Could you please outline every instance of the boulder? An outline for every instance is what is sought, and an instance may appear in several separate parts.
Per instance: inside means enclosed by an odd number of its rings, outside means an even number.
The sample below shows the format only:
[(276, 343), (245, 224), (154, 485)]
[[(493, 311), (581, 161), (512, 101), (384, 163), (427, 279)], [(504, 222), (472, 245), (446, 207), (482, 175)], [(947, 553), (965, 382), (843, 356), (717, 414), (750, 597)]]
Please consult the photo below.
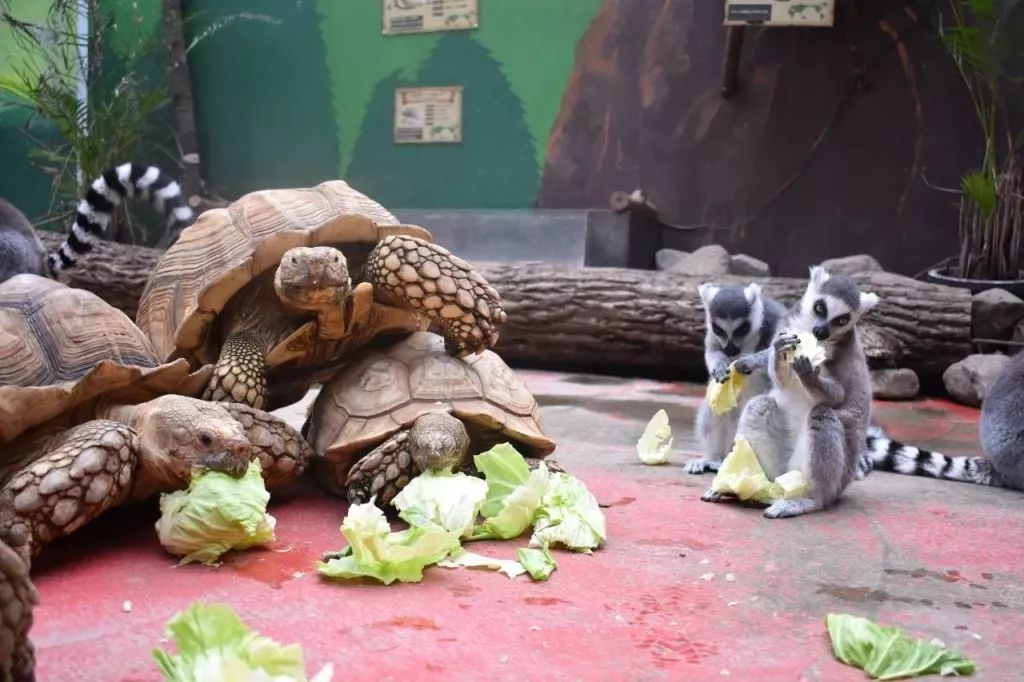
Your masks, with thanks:
[(880, 272), (884, 270), (878, 261), (873, 257), (867, 254), (861, 254), (843, 257), (830, 259), (823, 261), (820, 265), (833, 275), (851, 275), (864, 272)]
[(770, 266), (765, 262), (745, 254), (731, 255), (730, 273), (734, 275), (760, 277), (770, 277), (771, 273)]
[(658, 249), (655, 255), (656, 267), (659, 270), (671, 270), (675, 264), (690, 254), (686, 252), (668, 248)]
[(905, 368), (898, 369), (880, 369), (871, 371), (872, 390), (875, 398), (885, 400), (907, 400), (915, 398), (918, 394), (920, 389), (920, 384), (918, 376), (913, 370)]
[(731, 265), (730, 255), (724, 247), (715, 244), (702, 247), (687, 255), (675, 263), (670, 269), (673, 272), (689, 276), (700, 277), (717, 277), (729, 274)]
[(1014, 333), (1015, 328), (1024, 316), (1024, 301), (1008, 291), (996, 287), (976, 294), (972, 298), (972, 328), (975, 338), (1003, 340), (1009, 340)]
[(1009, 361), (1008, 356), (997, 354), (977, 354), (971, 355), (947, 368), (942, 376), (945, 387), (950, 396), (960, 403), (976, 407), (981, 405), (987, 393), (995, 382), (1001, 372)]

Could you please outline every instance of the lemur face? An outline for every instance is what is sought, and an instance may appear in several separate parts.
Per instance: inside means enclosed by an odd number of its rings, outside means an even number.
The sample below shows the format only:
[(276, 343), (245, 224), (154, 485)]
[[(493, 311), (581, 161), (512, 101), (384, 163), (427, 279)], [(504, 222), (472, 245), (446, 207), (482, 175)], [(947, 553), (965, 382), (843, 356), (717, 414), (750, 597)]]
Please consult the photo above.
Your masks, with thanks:
[(801, 326), (812, 333), (820, 342), (836, 342), (850, 333), (862, 315), (876, 305), (879, 299), (874, 293), (861, 293), (855, 282), (847, 276), (830, 276), (822, 267), (812, 267), (810, 281), (801, 303)]
[(734, 286), (725, 286), (721, 287), (710, 284), (703, 284), (698, 289), (704, 305), (707, 331), (706, 336), (706, 344), (718, 348), (727, 356), (732, 357), (753, 352), (759, 340), (764, 314), (763, 302), (759, 285), (753, 284), (746, 287)]

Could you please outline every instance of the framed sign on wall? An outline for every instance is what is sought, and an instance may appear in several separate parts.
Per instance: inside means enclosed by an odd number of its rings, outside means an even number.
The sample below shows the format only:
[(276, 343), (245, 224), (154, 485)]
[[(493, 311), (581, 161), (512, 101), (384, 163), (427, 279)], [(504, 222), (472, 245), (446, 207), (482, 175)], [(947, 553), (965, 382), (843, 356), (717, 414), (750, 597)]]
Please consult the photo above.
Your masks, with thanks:
[(382, 0), (382, 31), (386, 35), (410, 34), (473, 29), (479, 27), (479, 0)]
[(725, 25), (803, 26), (811, 27), (828, 27), (834, 24), (834, 0), (726, 0), (725, 15)]
[(462, 141), (462, 86), (397, 88), (395, 92), (394, 139), (395, 144), (458, 143)]

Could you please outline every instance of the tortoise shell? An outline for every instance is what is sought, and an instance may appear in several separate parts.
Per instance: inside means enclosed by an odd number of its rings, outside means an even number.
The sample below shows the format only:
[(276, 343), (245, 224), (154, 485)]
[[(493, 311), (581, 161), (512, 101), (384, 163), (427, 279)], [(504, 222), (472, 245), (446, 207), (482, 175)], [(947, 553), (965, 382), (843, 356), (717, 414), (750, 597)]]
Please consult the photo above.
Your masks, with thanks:
[[(276, 267), (284, 253), (293, 247), (327, 245), (366, 245), (364, 257), (377, 242), (391, 234), (409, 235), (432, 241), (430, 233), (423, 228), (401, 224), (391, 213), (341, 180), (326, 182), (312, 188), (262, 190), (245, 195), (226, 208), (209, 210), (201, 215), (162, 256), (144, 290), (137, 316), (138, 326), (148, 335), (161, 359), (185, 358), (194, 366), (215, 362), (220, 350), (209, 339), (214, 320), (234, 295), (262, 274)], [(351, 271), (357, 271), (358, 254), (349, 257)]]
[(543, 457), (555, 450), (555, 444), (542, 430), (537, 402), (518, 376), (492, 350), (460, 359), (446, 353), (443, 338), (430, 332), (417, 332), (385, 350), (369, 352), (340, 372), (323, 386), (311, 410), (308, 438), (317, 454), (348, 467), (365, 451), (379, 444), (403, 428), (408, 428), (421, 415), (433, 412), (447, 412), (469, 424), (481, 426), (525, 446), (531, 455)]
[(151, 343), (126, 315), (90, 292), (69, 287), (53, 280), (23, 273), (0, 284), (0, 356), (5, 360), (0, 365), (0, 441), (9, 441), (24, 431), (67, 411), (114, 392), (131, 392), (152, 397), (167, 393), (195, 394), (202, 390), (210, 370), (190, 374), (186, 361), (162, 364)]

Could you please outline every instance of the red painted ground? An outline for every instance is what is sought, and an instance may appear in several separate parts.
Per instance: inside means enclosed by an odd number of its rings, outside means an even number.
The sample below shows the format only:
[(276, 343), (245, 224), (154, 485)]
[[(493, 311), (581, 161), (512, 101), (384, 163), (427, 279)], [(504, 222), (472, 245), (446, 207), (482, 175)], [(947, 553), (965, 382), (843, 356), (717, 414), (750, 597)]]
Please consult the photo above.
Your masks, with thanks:
[[(823, 623), (826, 612), (852, 612), (904, 627), (927, 640), (934, 637), (976, 659), (981, 680), (1018, 680), (1024, 661), (1024, 568), (1020, 547), (1024, 523), (1020, 493), (876, 473), (850, 488), (844, 501), (831, 511), (797, 519), (765, 521), (755, 509), (701, 503), (698, 498), (711, 478), (686, 476), (679, 465), (693, 448), (689, 426), (700, 387), (526, 372), (527, 381), (543, 400), (545, 425), (559, 442), (558, 459), (586, 482), (606, 508), (610, 543), (591, 557), (558, 552), (559, 569), (542, 585), (493, 573), (430, 568), (422, 584), (384, 586), (321, 581), (313, 564), (322, 551), (343, 546), (338, 529), (346, 507), (311, 488), (275, 497), (271, 511), (279, 518), (277, 547), (235, 555), (218, 568), (177, 567), (155, 540), (153, 507), (120, 510), (47, 551), (34, 570), (42, 601), (33, 633), (39, 656), (39, 680), (159, 680), (149, 652), (162, 643), (164, 622), (196, 598), (229, 602), (251, 626), (279, 640), (302, 643), (311, 673), (333, 661), (337, 680), (437, 679), (456, 680), (648, 680), (667, 679), (862, 680), (863, 674), (833, 661)], [(880, 418), (895, 435), (962, 452), (976, 452), (976, 411), (932, 402), (879, 406)], [(667, 409), (678, 437), (674, 464), (651, 468), (637, 463), (634, 445), (645, 422), (659, 406)], [(512, 558), (522, 542), (478, 544), (477, 551)]]

